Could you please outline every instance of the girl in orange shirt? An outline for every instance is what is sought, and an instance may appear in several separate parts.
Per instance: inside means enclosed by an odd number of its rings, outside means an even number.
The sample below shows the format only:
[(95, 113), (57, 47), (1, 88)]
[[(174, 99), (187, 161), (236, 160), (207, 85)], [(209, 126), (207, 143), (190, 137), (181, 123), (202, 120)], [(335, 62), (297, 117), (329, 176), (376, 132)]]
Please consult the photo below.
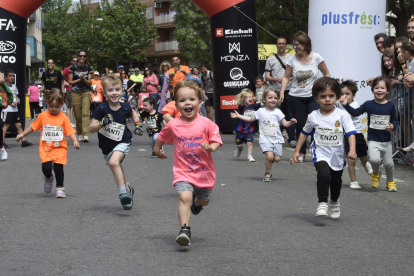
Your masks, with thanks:
[(52, 167), (56, 176), (56, 197), (61, 198), (65, 198), (65, 191), (63, 186), (64, 176), (63, 165), (67, 165), (67, 144), (64, 135), (68, 136), (72, 141), (75, 148), (80, 150), (80, 147), (76, 137), (76, 132), (73, 128), (68, 118), (61, 112), (61, 108), (66, 101), (66, 94), (62, 93), (59, 89), (53, 88), (45, 95), (47, 106), (47, 111), (41, 113), (33, 123), (22, 133), (16, 137), (16, 142), (34, 131), (41, 130), (41, 138), (39, 146), (39, 153), (42, 165), (42, 171), (44, 175), (44, 190), (47, 194), (51, 192), (54, 179), (52, 172)]

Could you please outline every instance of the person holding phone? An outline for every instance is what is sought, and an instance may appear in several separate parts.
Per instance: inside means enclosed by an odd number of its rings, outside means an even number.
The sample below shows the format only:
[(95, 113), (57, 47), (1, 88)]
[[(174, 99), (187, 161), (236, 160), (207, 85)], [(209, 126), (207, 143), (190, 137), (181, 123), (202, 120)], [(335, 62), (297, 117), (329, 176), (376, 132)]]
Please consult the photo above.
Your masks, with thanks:
[(172, 59), (172, 61), (174, 65), (168, 72), (170, 79), (172, 79), (172, 84), (174, 87), (176, 83), (184, 80), (186, 75), (189, 74), (190, 74), (190, 70), (188, 66), (182, 65), (180, 64), (180, 60), (178, 56), (174, 56)]

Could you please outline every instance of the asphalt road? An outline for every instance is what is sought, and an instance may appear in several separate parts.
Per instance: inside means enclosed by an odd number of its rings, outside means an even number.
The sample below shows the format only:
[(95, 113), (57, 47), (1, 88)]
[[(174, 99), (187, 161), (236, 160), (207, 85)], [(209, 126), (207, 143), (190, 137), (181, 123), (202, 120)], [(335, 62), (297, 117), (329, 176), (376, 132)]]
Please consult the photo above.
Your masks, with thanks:
[[(38, 154), (39, 132), (28, 135), (28, 140), (37, 144), (30, 148), (22, 148), (9, 137), (5, 141), (14, 147), (8, 150), (9, 160), (0, 162), (0, 275), (268, 275), (413, 275), (414, 243), (414, 188), (413, 184), (414, 168), (396, 164), (397, 193), (387, 193), (384, 178), (378, 189), (371, 189), (368, 176), (358, 163), (357, 175), (363, 190), (355, 191), (344, 185), (340, 199), (342, 216), (336, 221), (326, 218), (315, 217), (317, 205), (316, 186), (316, 172), (308, 156), (307, 162), (293, 167), (287, 163), (294, 152), (285, 147), (282, 161), (273, 167), (273, 181), (269, 183), (262, 182), (264, 171), (264, 159), (256, 139), (253, 152), (256, 163), (245, 162), (246, 150), (238, 161), (233, 156), (235, 148), (234, 135), (222, 135), (224, 145), (213, 155), (216, 167), (217, 179), (210, 205), (197, 216), (191, 218), (192, 236), (190, 248), (182, 248), (174, 242), (179, 230), (177, 214), (178, 198), (172, 185), (172, 147), (166, 146), (167, 160), (152, 159), (147, 136), (135, 137), (130, 152), (123, 164), (128, 182), (135, 188), (134, 207), (129, 211), (123, 210), (119, 202), (117, 189), (99, 148), (96, 134), (92, 135), (89, 144), (81, 144), (81, 150), (69, 149), (65, 177), (66, 199), (56, 199), (53, 193), (44, 194), (40, 160)], [(349, 184), (349, 176), (345, 169), (343, 181)]]

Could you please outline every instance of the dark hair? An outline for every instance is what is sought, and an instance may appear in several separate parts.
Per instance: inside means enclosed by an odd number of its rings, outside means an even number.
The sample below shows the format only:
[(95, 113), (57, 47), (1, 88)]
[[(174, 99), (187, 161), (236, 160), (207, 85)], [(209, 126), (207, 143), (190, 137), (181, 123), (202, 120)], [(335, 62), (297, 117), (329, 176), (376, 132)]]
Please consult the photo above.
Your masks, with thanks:
[(54, 64), (54, 60), (52, 58), (48, 58), (46, 61), (46, 65), (50, 59), (51, 60), (52, 60)]
[[(398, 72), (401, 70), (394, 70), (396, 69), (396, 65), (400, 63), (396, 61), (394, 53), (391, 51), (385, 51), (381, 59), (381, 75), (386, 77), (391, 78), (394, 72)], [(384, 57), (387, 57), (394, 61), (393, 62), (394, 67), (390, 69), (387, 69), (385, 66), (383, 61)]]
[(407, 51), (412, 55), (414, 56), (414, 42), (408, 41), (406, 42), (404, 42), (401, 46), (402, 51)]
[(77, 58), (78, 56), (77, 55), (73, 55), (72, 58), (73, 60), (73, 58)]
[(200, 69), (197, 67), (193, 67), (193, 73), (195, 68), (196, 69), (197, 69), (200, 74)]
[(207, 69), (207, 66), (203, 64), (199, 66), (200, 69), (204, 67), (205, 68)]
[(148, 93), (148, 89), (146, 85), (142, 85), (140, 88), (140, 92), (141, 91), (145, 88)]
[(390, 91), (391, 89), (391, 82), (389, 78), (384, 76), (379, 76), (374, 79), (372, 83), (371, 90), (373, 92), (375, 87), (380, 83), (378, 82), (384, 81), (386, 85), (387, 91)]
[[(82, 51), (83, 52), (84, 52), (87, 57), (87, 52), (84, 50), (80, 50), (78, 53), (78, 57)], [(83, 63), (88, 64), (88, 61), (86, 57), (85, 58), (85, 62)], [(79, 62), (79, 61), (80, 60), (76, 61)]]
[(195, 91), (199, 100), (201, 100), (201, 89), (198, 85), (198, 84), (193, 81), (181, 81), (176, 83), (173, 89), (174, 100), (177, 101), (178, 97), (178, 90), (185, 87), (191, 89)]
[(357, 83), (355, 81), (351, 80), (345, 80), (347, 81), (343, 81), (340, 85), (340, 87), (341, 89), (346, 87), (351, 91), (354, 96), (358, 90)]
[(385, 38), (383, 42), (383, 47), (387, 47), (388, 48), (394, 45), (396, 41), (396, 37), (394, 36), (389, 36)]
[(316, 80), (312, 88), (312, 96), (316, 98), (317, 96), (318, 98), (319, 93), (323, 92), (328, 89), (331, 89), (336, 95), (336, 96), (338, 100), (341, 96), (341, 88), (339, 84), (336, 79), (328, 77), (323, 77)]
[(67, 103), (66, 99), (67, 95), (67, 93), (63, 93), (60, 89), (55, 88), (53, 88), (48, 91), (49, 92), (45, 92), (45, 101), (48, 105), (54, 101), (56, 101), (57, 104), (62, 105), (65, 103)]
[(143, 102), (148, 102), (149, 104), (154, 106), (155, 105), (155, 101), (154, 98), (150, 97), (148, 97), (144, 99)]
[(259, 76), (255, 78), (254, 83), (255, 83), (259, 80), (261, 80), (264, 84), (264, 78), (261, 76)]
[(403, 36), (399, 36), (401, 37), (397, 37), (395, 43), (399, 42), (403, 43), (409, 41), (408, 38), (407, 38)]
[(14, 71), (11, 69), (5, 69), (3, 73), (6, 78), (9, 73), (13, 73), (14, 75)]
[(292, 38), (292, 41), (295, 40), (299, 42), (300, 44), (304, 45), (305, 49), (305, 50), (308, 54), (311, 53), (312, 49), (311, 39), (310, 38), (306, 33), (302, 31), (299, 31), (295, 33)]
[(173, 90), (173, 86), (172, 85), (168, 85), (167, 88), (169, 90)]
[(379, 33), (374, 36), (374, 41), (375, 41), (382, 37), (383, 38), (385, 39), (387, 36), (385, 33)]
[(276, 40), (276, 44), (277, 42), (277, 40), (282, 39), (284, 39), (287, 43), (287, 38), (283, 36), (279, 36)]

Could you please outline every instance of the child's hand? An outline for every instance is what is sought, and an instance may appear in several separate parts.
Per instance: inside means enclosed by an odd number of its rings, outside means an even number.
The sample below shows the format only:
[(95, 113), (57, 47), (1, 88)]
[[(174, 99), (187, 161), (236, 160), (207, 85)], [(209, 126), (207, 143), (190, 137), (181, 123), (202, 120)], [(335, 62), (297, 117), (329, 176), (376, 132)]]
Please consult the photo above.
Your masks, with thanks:
[(164, 152), (164, 149), (162, 149), (157, 153), (156, 151), (155, 153), (159, 159), (167, 159), (167, 157)]
[(366, 82), (369, 86), (372, 86), (372, 81), (373, 83), (374, 78), (369, 78), (371, 79), (367, 79)]
[(413, 82), (414, 80), (414, 74), (413, 74), (410, 72), (404, 76), (404, 79), (408, 82)]
[(113, 118), (111, 114), (106, 114), (102, 119), (99, 124), (100, 124), (101, 127), (103, 127), (107, 125), (112, 123), (113, 122)]
[(18, 134), (16, 138), (17, 143), (18, 142), (23, 138), (24, 138), (24, 135), (22, 134)]
[(78, 141), (76, 140), (74, 141), (73, 142), (74, 148), (76, 149), (80, 149), (80, 146)]
[(391, 131), (395, 130), (394, 129), (394, 128), (393, 124), (389, 123), (387, 127), (386, 125), (386, 130)]
[(405, 63), (404, 57), (403, 59), (401, 52), (400, 54), (398, 54), (397, 58), (400, 63)]
[(239, 114), (240, 115), (235, 109), (235, 112), (231, 112), (230, 116), (231, 114), (231, 118), (238, 118)]
[(356, 152), (354, 151), (349, 151), (348, 156), (348, 158), (352, 160), (356, 160), (357, 156)]
[(300, 162), (298, 161), (299, 155), (299, 153), (295, 152), (294, 155), (290, 160), (290, 164), (293, 166), (295, 165), (293, 164)]
[(289, 121), (293, 124), (296, 124), (297, 122), (298, 121), (294, 118), (293, 118)]
[(143, 134), (142, 124), (141, 122), (137, 122), (135, 123), (135, 127), (134, 134), (137, 135), (142, 136)]
[(211, 148), (210, 144), (204, 142), (202, 143), (201, 144), (201, 148), (206, 151), (210, 151), (211, 153)]
[(346, 96), (341, 96), (340, 101), (343, 106), (347, 105), (348, 104)]

